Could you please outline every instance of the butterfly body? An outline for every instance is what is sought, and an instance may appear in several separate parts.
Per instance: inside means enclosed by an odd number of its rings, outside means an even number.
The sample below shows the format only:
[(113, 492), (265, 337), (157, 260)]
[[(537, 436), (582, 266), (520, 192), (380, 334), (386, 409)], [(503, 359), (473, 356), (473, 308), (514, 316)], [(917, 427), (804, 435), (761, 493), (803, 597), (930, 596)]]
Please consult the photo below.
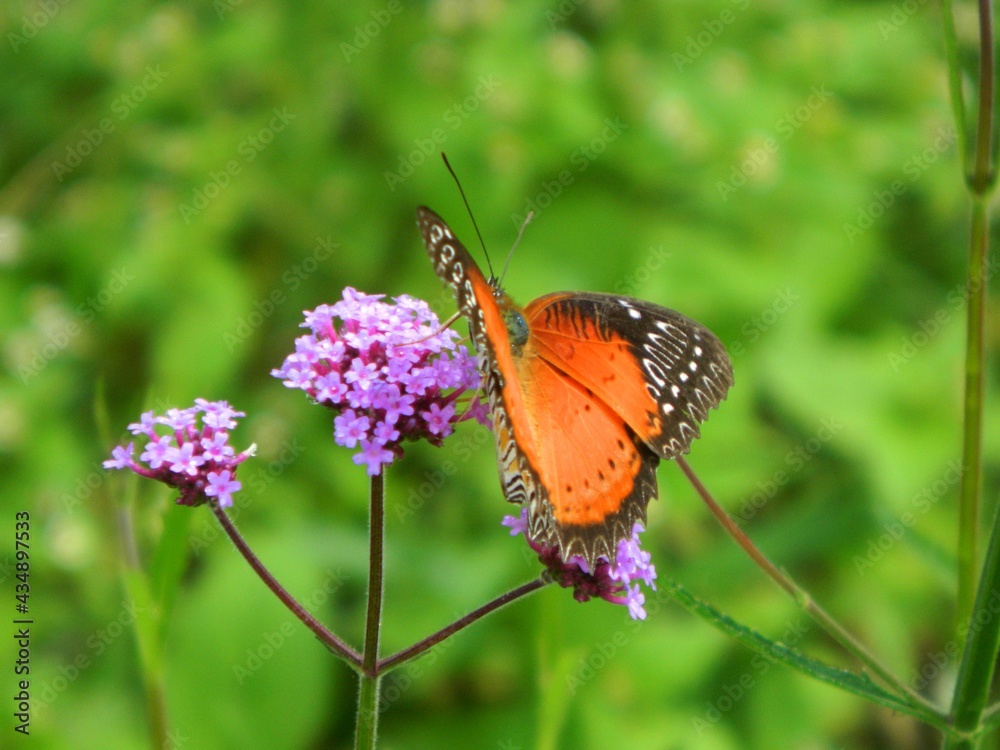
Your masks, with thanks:
[(634, 522), (645, 521), (647, 502), (657, 496), (655, 470), (660, 460), (684, 454), (699, 433), (698, 425), (724, 397), (733, 380), (731, 363), (720, 341), (702, 325), (672, 310), (626, 296), (591, 293), (560, 292), (540, 297), (521, 309), (484, 274), (442, 219), (428, 208), (418, 208), (418, 225), (437, 273), (454, 291), (460, 311), (468, 318), (491, 407), (502, 488), (507, 500), (528, 506), (528, 536), (540, 543), (558, 547), (563, 560), (577, 553), (593, 565), (599, 555), (614, 560), (618, 540), (630, 538)]

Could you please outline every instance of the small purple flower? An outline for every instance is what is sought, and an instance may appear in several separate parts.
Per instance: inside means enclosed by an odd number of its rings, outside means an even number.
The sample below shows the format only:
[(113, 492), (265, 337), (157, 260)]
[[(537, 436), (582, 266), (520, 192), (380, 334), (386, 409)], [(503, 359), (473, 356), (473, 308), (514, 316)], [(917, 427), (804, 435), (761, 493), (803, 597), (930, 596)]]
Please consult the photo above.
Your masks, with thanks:
[(376, 425), (374, 432), (375, 440), (383, 446), (398, 440), (400, 433), (395, 427), (387, 423), (383, 422)]
[[(228, 430), (236, 427), (236, 418), (246, 416), (243, 412), (236, 411), (225, 402), (209, 402), (198, 398), (194, 407), (186, 409), (171, 409), (163, 416), (157, 416), (152, 412), (143, 413), (140, 423), (129, 424), (129, 431), (136, 435), (145, 435), (150, 439), (137, 461), (133, 458), (135, 443), (114, 447), (111, 460), (104, 461), (104, 467), (110, 469), (129, 469), (142, 476), (160, 481), (179, 490), (178, 504), (196, 506), (214, 498), (220, 507), (232, 506), (232, 494), (243, 487), (235, 477), (236, 467), (254, 453), (255, 445), (237, 455), (228, 442)], [(170, 434), (157, 434), (156, 426), (170, 430)]]
[(441, 330), (439, 321), (426, 302), (405, 295), (394, 298), (392, 303), (383, 301), (383, 295), (367, 295), (347, 287), (339, 301), (304, 312), (304, 326), (310, 332), (295, 340), (295, 349), (272, 374), (288, 387), (301, 389), (316, 402), (334, 411), (334, 439), (337, 444), (360, 451), (353, 458), (373, 476), (403, 453), (402, 444), (408, 440), (425, 439), (437, 446), (453, 431), (455, 423), (472, 418), (483, 421), (487, 407), (475, 396), (481, 383), (474, 356), (457, 343), (461, 335), (449, 329)]
[(179, 447), (171, 447), (168, 451), (168, 456), (167, 460), (170, 464), (170, 470), (175, 472), (188, 474), (190, 476), (196, 476), (200, 465), (204, 464), (205, 460), (202, 455), (195, 454), (195, 444), (188, 442)]
[(211, 438), (203, 437), (200, 442), (203, 449), (203, 458), (217, 461), (221, 461), (234, 455), (234, 448), (228, 444), (228, 433), (220, 431), (214, 433)]
[(232, 475), (229, 469), (218, 472), (208, 472), (207, 477), (209, 486), (205, 488), (205, 496), (216, 497), (221, 507), (227, 507), (232, 505), (232, 500), (231, 493), (238, 491), (242, 488), (242, 483), (237, 480), (231, 480)]
[(196, 400), (196, 406), (204, 410), (203, 423), (207, 426), (219, 430), (229, 430), (236, 427), (235, 417), (244, 417), (245, 413), (234, 410), (226, 401), (214, 402), (209, 402), (200, 398)]
[(173, 436), (169, 435), (155, 436), (152, 442), (146, 445), (145, 450), (140, 456), (140, 460), (148, 463), (151, 469), (159, 469), (168, 459), (169, 452), (173, 446)]
[(157, 418), (158, 422), (178, 431), (184, 430), (186, 427), (193, 426), (195, 422), (195, 415), (197, 412), (191, 409), (185, 409), (183, 410), (174, 408), (168, 410), (165, 416)]
[(470, 419), (474, 419), (480, 424), (486, 427), (492, 426), (488, 404), (476, 396), (469, 405), (464, 418)]
[(338, 443), (352, 449), (357, 443), (368, 435), (370, 420), (368, 416), (357, 416), (353, 410), (348, 409), (334, 419), (335, 431), (335, 438)]
[(130, 423), (127, 428), (132, 435), (145, 435), (151, 437), (155, 436), (154, 429), (156, 423), (155, 416), (153, 411), (146, 411), (140, 417), (140, 423)]
[(634, 523), (632, 537), (619, 541), (614, 564), (610, 563), (604, 555), (598, 556), (593, 572), (584, 558), (574, 555), (565, 561), (560, 557), (558, 548), (539, 544), (527, 536), (527, 509), (523, 509), (518, 517), (504, 516), (502, 524), (511, 528), (511, 536), (524, 533), (529, 545), (546, 567), (553, 581), (566, 588), (574, 588), (574, 598), (582, 603), (596, 596), (612, 603), (627, 606), (629, 614), (634, 620), (646, 619), (645, 596), (636, 580), (640, 580), (655, 591), (656, 568), (650, 564), (651, 555), (639, 547), (639, 535), (644, 530), (641, 523)]
[(361, 453), (353, 455), (352, 460), (359, 465), (366, 464), (368, 476), (373, 476), (379, 474), (381, 470), (381, 465), (391, 463), (395, 455), (391, 451), (384, 449), (382, 445), (376, 441), (361, 440)]
[(501, 522), (504, 526), (510, 527), (510, 535), (515, 536), (526, 532), (527, 526), (527, 518), (526, 511), (522, 511), (518, 516), (514, 516), (508, 515), (504, 516)]
[(436, 435), (448, 435), (451, 431), (451, 420), (453, 419), (455, 410), (453, 404), (449, 404), (442, 409), (436, 402), (430, 406), (430, 409), (422, 414), (427, 423), (429, 430)]
[(127, 468), (131, 462), (134, 451), (134, 443), (130, 442), (125, 446), (118, 446), (113, 449), (112, 456), (112, 460), (103, 461), (103, 467), (107, 469), (120, 469)]

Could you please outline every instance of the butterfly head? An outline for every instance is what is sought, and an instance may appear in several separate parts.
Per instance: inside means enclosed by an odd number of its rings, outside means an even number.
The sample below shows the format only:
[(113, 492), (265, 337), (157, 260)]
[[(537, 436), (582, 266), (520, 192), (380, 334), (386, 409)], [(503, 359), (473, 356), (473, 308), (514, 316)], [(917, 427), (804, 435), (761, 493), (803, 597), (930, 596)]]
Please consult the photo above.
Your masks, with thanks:
[(510, 342), (512, 351), (516, 356), (521, 354), (528, 340), (529, 334), (529, 328), (528, 323), (521, 311), (507, 299), (507, 305), (500, 306)]

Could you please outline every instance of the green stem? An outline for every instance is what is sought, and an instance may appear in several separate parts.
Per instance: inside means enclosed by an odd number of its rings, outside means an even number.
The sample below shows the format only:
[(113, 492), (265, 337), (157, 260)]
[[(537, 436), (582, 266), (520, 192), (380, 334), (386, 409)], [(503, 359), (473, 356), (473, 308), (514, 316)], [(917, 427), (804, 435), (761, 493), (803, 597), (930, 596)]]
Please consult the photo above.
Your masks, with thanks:
[(370, 546), (368, 595), (365, 639), (362, 658), (362, 672), (360, 676), (358, 713), (355, 746), (356, 750), (370, 750), (375, 747), (377, 732), (380, 675), (378, 667), (378, 655), (383, 588), (384, 491), (384, 475), (380, 474), (371, 477), (370, 504)]
[(355, 746), (355, 750), (373, 750), (376, 745), (378, 714), (378, 703), (381, 675), (374, 675), (360, 674), (359, 699)]
[(975, 160), (969, 185), (975, 195), (982, 196), (988, 193), (993, 185), (996, 177), (993, 165), (992, 140), (993, 141), (995, 86), (992, 9), (990, 0), (978, 0), (979, 10), (980, 49), (979, 62), (979, 93)]
[(963, 174), (967, 174), (969, 169), (968, 141), (965, 102), (963, 95), (961, 66), (959, 60), (957, 39), (952, 8), (952, 0), (941, 0), (942, 21), (948, 74), (950, 102), (955, 121), (958, 146), (958, 152), (962, 160)]
[(165, 691), (162, 678), (152, 681), (148, 680), (148, 674), (144, 679), (144, 685), (148, 718), (149, 723), (150, 746), (153, 750), (169, 746), (170, 740), (168, 724)]
[(549, 583), (548, 578), (542, 577), (528, 582), (500, 596), (466, 615), (441, 630), (436, 632), (417, 643), (377, 663), (380, 675), (422, 654), (450, 636), (479, 620), (486, 615), (514, 601), (543, 587)]
[(978, 547), (982, 484), (982, 455), (985, 331), (985, 303), (989, 249), (989, 207), (987, 198), (995, 182), (993, 143), (995, 86), (992, 13), (990, 0), (979, 0), (980, 44), (978, 87), (978, 108), (973, 158), (963, 155), (967, 168), (966, 182), (972, 195), (971, 231), (966, 293), (968, 298), (964, 401), (963, 406), (963, 471), (960, 494), (958, 554), (958, 596), (957, 623), (966, 623), (971, 614), (979, 562)]
[(973, 610), (973, 615), (962, 628), (968, 638), (959, 669), (952, 704), (953, 726), (961, 738), (945, 744), (946, 750), (970, 750), (977, 747), (983, 712), (986, 706), (1000, 648), (1000, 613), (994, 607), (1000, 604), (1000, 511), (994, 516), (994, 525)]
[(937, 708), (894, 675), (866, 650), (864, 646), (812, 599), (810, 595), (770, 561), (753, 543), (715, 500), (683, 458), (677, 456), (675, 460), (715, 517), (739, 545), (770, 578), (792, 597), (804, 612), (905, 700), (915, 706), (920, 706), (933, 713), (939, 713)]
[(978, 553), (979, 521), (982, 491), (982, 456), (985, 340), (985, 292), (987, 283), (986, 274), (989, 245), (989, 204), (984, 198), (974, 198), (972, 209), (969, 266), (967, 285), (967, 328), (963, 414), (962, 475), (960, 489), (958, 556), (959, 574), (957, 622), (966, 623), (971, 615), (979, 562)]

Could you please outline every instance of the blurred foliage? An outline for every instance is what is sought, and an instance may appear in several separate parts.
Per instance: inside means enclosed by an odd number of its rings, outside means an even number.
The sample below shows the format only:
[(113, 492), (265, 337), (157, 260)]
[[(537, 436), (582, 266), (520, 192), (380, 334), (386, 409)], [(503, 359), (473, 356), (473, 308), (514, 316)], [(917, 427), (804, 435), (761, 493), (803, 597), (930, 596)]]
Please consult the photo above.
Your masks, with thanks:
[[(952, 640), (956, 484), (946, 479), (959, 447), (966, 211), (948, 107), (937, 6), (918, 3), (565, 0), (561, 3), (437, 2), (283, 3), (249, 0), (63, 3), (15, 1), (4, 5), (0, 79), (0, 250), (4, 373), (0, 377), (0, 505), (10, 534), (15, 510), (32, 510), (33, 697), (32, 748), (147, 747), (141, 677), (123, 582), (119, 511), (134, 492), (139, 556), (146, 566), (172, 498), (159, 488), (106, 476), (99, 464), (140, 411), (223, 397), (249, 414), (233, 442), (259, 445), (259, 458), (245, 467), (240, 529), (276, 576), (344, 637), (360, 642), (367, 547), (365, 476), (331, 440), (331, 419), (268, 375), (291, 348), (303, 310), (337, 298), (342, 287), (425, 297), (444, 315), (455, 307), (428, 264), (414, 225), (414, 206), (428, 203), (475, 249), (475, 233), (437, 151), (446, 150), (467, 191), (494, 264), (501, 262), (528, 207), (537, 207), (505, 282), (520, 302), (557, 289), (627, 292), (680, 310), (714, 329), (733, 352), (737, 384), (692, 451), (690, 463), (763, 548), (892, 666), (932, 696), (942, 696), (957, 664), (938, 655)], [(633, 625), (623, 610), (552, 588), (477, 624), (387, 680), (384, 748), (933, 748), (932, 734), (910, 721), (766, 663), (673, 605), (653, 598), (647, 621)], [(168, 707), (178, 747), (349, 747), (357, 683), (262, 587), (203, 510), (188, 512), (189, 556), (166, 628)], [(385, 653), (409, 644), (534, 574), (537, 567), (498, 524), (504, 511), (490, 438), (467, 424), (441, 449), (415, 445), (388, 475)], [(852, 666), (722, 534), (675, 467), (667, 465), (645, 538), (660, 569), (746, 624), (834, 663)], [(986, 484), (990, 519), (1000, 473), (996, 364), (989, 376)], [(974, 43), (972, 7), (958, 7), (961, 42)], [(1, 542), (5, 592), (12, 592), (10, 539)], [(99, 431), (93, 412), (103, 392), (112, 434)], [(16, 644), (0, 641), (6, 686)], [(234, 668), (270, 653), (242, 682)], [(995, 351), (998, 309), (988, 310)], [(441, 485), (419, 500), (423, 482)]]

